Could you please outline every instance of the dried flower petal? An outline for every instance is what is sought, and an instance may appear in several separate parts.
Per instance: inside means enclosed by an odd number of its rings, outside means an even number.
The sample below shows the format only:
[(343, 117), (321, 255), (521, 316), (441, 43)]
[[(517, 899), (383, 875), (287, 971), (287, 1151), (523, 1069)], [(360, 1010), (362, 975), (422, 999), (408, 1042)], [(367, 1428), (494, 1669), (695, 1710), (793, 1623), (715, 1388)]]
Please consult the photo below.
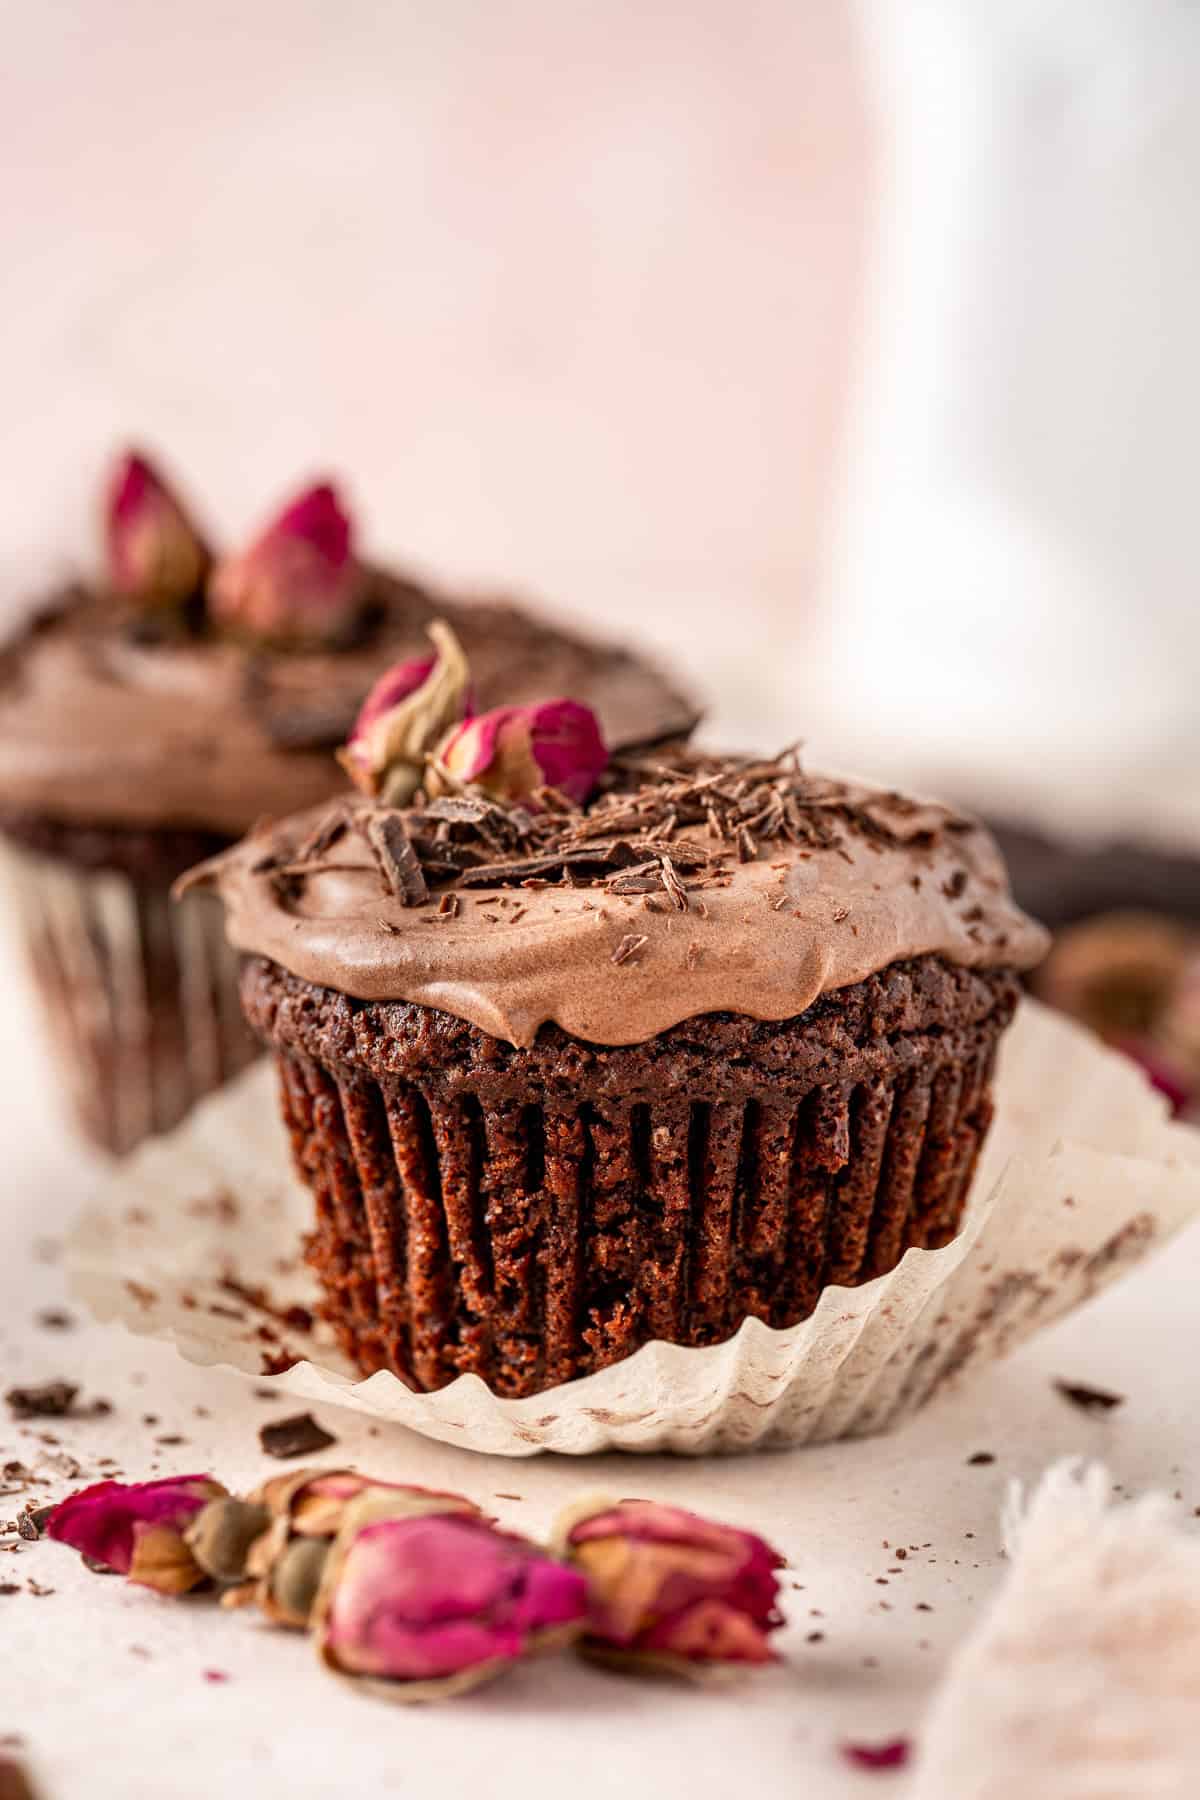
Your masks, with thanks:
[(897, 1738), (875, 1745), (860, 1744), (847, 1742), (840, 1745), (841, 1753), (845, 1761), (857, 1768), (874, 1772), (905, 1767), (910, 1761), (912, 1746), (908, 1738)]
[(220, 627), (255, 639), (286, 643), (327, 643), (345, 636), (360, 614), (363, 588), (362, 570), (353, 553), (351, 521), (332, 485), (323, 482), (306, 490), (289, 504), (249, 548), (219, 563), (208, 582), (209, 615)]
[(560, 1522), (556, 1536), (569, 1558), (587, 1574), (590, 1587), (589, 1621), (584, 1643), (589, 1650), (617, 1654), (692, 1672), (716, 1664), (762, 1663), (774, 1659), (766, 1638), (783, 1623), (777, 1608), (778, 1583), (775, 1573), (783, 1559), (757, 1535), (714, 1522), (685, 1510), (648, 1501), (629, 1500), (614, 1504), (592, 1501), (574, 1509)]
[(595, 714), (586, 706), (569, 699), (556, 699), (525, 706), (499, 708), (466, 722), (447, 735), (436, 751), (428, 785), (432, 793), (474, 789), (509, 803), (530, 802), (541, 789), (553, 789), (580, 805), (592, 792), (608, 764), (608, 755)]
[(470, 714), (470, 678), (466, 658), (453, 631), (443, 621), (433, 621), (428, 631), (436, 649), (434, 657), (408, 660), (389, 668), (374, 684), (362, 706), (347, 744), (339, 753), (339, 759), (358, 789), (391, 805), (406, 805), (423, 779), (427, 758), (449, 729), (458, 725)]
[(105, 532), (109, 579), (114, 592), (147, 608), (180, 607), (202, 591), (211, 561), (209, 550), (181, 503), (147, 459), (132, 451), (121, 458), (113, 472), (105, 504)]
[(518, 1536), (502, 1532), (476, 1516), (442, 1514), (361, 1524), (349, 1517), (326, 1571), (316, 1615), (319, 1652), (328, 1666), (349, 1675), (385, 1678), (395, 1698), (441, 1698), (494, 1677), (523, 1657), (569, 1640), (581, 1626), (588, 1610), (585, 1577)]
[(183, 1594), (206, 1577), (185, 1542), (185, 1529), (210, 1500), (224, 1497), (226, 1490), (209, 1476), (191, 1475), (135, 1484), (105, 1481), (73, 1494), (55, 1508), (46, 1528), (47, 1536), (67, 1544), (89, 1558), (127, 1576), (129, 1580), (165, 1594)]

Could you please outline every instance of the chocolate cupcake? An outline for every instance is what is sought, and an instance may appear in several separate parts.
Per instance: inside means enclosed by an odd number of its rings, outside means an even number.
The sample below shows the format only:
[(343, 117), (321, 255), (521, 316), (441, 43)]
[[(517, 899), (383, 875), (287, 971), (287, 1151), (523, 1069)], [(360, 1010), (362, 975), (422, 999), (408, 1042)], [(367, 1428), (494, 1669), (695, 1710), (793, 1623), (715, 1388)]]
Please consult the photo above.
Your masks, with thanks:
[(374, 765), (374, 787), (408, 797), (403, 806), (361, 796), (270, 828), (195, 873), (224, 900), (231, 940), (247, 956), (242, 993), (248, 1019), (279, 1060), (284, 1117), (316, 1214), (308, 1254), (339, 1341), (363, 1372), (384, 1368), (426, 1391), (471, 1371), (502, 1395), (523, 1396), (609, 1365), (653, 1338), (696, 1346), (725, 1341), (748, 1316), (782, 1328), (806, 1318), (827, 1286), (857, 1284), (890, 1271), (909, 1248), (943, 1246), (958, 1230), (973, 1169), (991, 1117), (990, 1085), (997, 1044), (1046, 936), (1011, 903), (1001, 859), (984, 829), (942, 807), (803, 771), (797, 760), (705, 756), (685, 748), (605, 759), (579, 708), (513, 708), (454, 728), (425, 764)]
[(452, 602), (359, 560), (345, 511), (327, 484), (308, 489), (246, 552), (220, 561), (177, 499), (141, 458), (124, 460), (107, 499), (105, 572), (53, 595), (0, 656), (0, 825), (24, 936), (82, 1123), (94, 1141), (117, 1153), (176, 1122), (196, 1099), (238, 1070), (258, 1050), (243, 1023), (237, 996), (238, 961), (225, 943), (218, 907), (203, 893), (172, 909), (168, 889), (182, 870), (241, 837), (257, 819), (330, 800), (345, 784), (334, 757), (376, 675), (397, 658), (428, 654), (427, 627), (436, 616), (448, 618), (470, 655), (481, 703), (564, 687), (590, 699), (614, 741), (681, 728), (689, 708), (652, 669), (623, 650), (596, 645), (510, 604)]

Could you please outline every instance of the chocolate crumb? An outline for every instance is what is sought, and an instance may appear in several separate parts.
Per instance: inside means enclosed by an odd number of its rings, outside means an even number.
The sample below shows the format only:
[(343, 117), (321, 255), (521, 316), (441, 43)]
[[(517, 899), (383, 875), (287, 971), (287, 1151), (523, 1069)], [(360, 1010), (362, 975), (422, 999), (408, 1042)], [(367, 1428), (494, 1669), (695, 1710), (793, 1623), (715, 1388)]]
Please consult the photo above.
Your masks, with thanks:
[(649, 940), (646, 934), (630, 934), (623, 936), (620, 942), (612, 954), (611, 960), (616, 965), (620, 966), (636, 956)]
[(279, 1459), (287, 1459), (315, 1453), (328, 1447), (337, 1441), (336, 1437), (322, 1428), (309, 1413), (302, 1413), (264, 1425), (259, 1432), (260, 1445), (266, 1454)]
[(56, 1380), (35, 1386), (10, 1388), (4, 1396), (13, 1416), (18, 1419), (27, 1419), (66, 1416), (70, 1411), (79, 1391), (77, 1386), (64, 1380)]
[(59, 1308), (46, 1308), (38, 1312), (36, 1316), (36, 1322), (42, 1329), (63, 1331), (73, 1329), (75, 1321), (72, 1315), (63, 1309)]
[(1056, 1391), (1069, 1403), (1085, 1412), (1107, 1413), (1124, 1404), (1125, 1395), (1081, 1384), (1071, 1383), (1056, 1378), (1052, 1384)]
[(981, 1451), (973, 1454), (967, 1460), (967, 1466), (983, 1466), (992, 1464), (997, 1460), (992, 1452)]

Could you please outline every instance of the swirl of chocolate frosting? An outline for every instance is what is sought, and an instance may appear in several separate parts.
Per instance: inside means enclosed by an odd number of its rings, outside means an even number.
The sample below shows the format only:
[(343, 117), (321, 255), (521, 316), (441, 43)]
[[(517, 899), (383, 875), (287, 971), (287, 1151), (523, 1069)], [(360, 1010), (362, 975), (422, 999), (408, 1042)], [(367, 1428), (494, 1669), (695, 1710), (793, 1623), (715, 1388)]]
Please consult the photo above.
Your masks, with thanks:
[(0, 815), (34, 815), (70, 824), (163, 828), (191, 827), (237, 838), (265, 814), (281, 814), (332, 800), (345, 784), (332, 750), (344, 740), (372, 680), (389, 664), (428, 653), (427, 625), (438, 616), (450, 622), (469, 656), (479, 705), (534, 700), (555, 693), (575, 693), (595, 708), (612, 746), (679, 733), (693, 717), (689, 703), (647, 663), (623, 649), (576, 636), (550, 619), (503, 602), (451, 600), (397, 577), (369, 570), (362, 628), (351, 642), (318, 649), (269, 650), (208, 633), (172, 632), (96, 590), (70, 588), (38, 616), (0, 656)]
[(616, 759), (587, 808), (503, 806), (468, 794), (396, 810), (353, 799), (271, 825), (185, 878), (216, 887), (226, 906), (229, 937), (238, 949), (268, 957), (297, 976), (361, 1000), (414, 1002), (444, 1010), (513, 1045), (529, 1045), (547, 1020), (592, 1043), (637, 1043), (698, 1014), (727, 1011), (771, 1021), (799, 1015), (821, 994), (856, 982), (896, 961), (932, 953), (960, 966), (1028, 968), (1044, 955), (1048, 935), (1013, 904), (1000, 854), (984, 827), (945, 808), (847, 780), (806, 773), (792, 754), (765, 762), (680, 750)]

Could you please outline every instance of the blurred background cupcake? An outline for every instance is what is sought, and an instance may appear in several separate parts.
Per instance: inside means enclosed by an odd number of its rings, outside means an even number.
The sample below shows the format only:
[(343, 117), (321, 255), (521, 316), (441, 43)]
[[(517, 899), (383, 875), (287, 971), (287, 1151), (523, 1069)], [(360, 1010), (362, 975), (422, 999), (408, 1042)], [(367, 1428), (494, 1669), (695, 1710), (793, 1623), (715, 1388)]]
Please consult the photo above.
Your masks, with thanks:
[(690, 709), (673, 687), (631, 653), (595, 643), (511, 604), (434, 599), (426, 587), (361, 560), (350, 515), (332, 485), (319, 482), (300, 493), (244, 549), (222, 557), (186, 505), (144, 456), (129, 454), (114, 469), (104, 506), (105, 557), (96, 574), (51, 594), (9, 643), (0, 672), (0, 829), (27, 949), (80, 1120), (91, 1139), (117, 1153), (176, 1122), (197, 1098), (233, 1074), (255, 1053), (237, 1006), (237, 960), (225, 945), (218, 912), (203, 894), (171, 907), (169, 887), (184, 868), (241, 836), (259, 819), (332, 797), (345, 780), (333, 757), (375, 675), (398, 657), (432, 657), (425, 628), (436, 615), (449, 616), (471, 654), (479, 699), (574, 690), (590, 697), (614, 742), (685, 729)]

